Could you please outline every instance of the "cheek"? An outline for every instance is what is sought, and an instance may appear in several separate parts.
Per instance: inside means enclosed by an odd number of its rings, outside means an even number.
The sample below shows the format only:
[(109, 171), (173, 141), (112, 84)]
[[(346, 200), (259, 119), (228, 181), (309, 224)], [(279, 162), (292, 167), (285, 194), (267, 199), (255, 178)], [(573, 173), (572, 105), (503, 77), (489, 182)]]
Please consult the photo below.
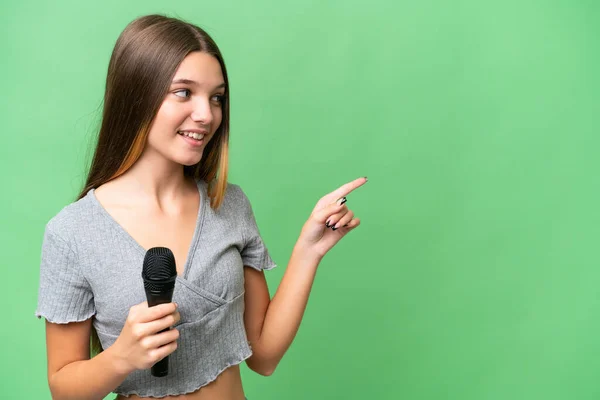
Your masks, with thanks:
[(223, 112), (222, 108), (219, 107), (214, 110), (213, 115), (213, 133), (220, 127), (222, 120), (223, 116)]
[(185, 119), (185, 114), (183, 109), (174, 104), (165, 101), (160, 108), (157, 114), (156, 119), (157, 124), (166, 128), (170, 128), (180, 126), (181, 121)]
[(170, 138), (175, 134), (177, 129), (181, 122), (181, 118), (177, 112), (177, 109), (171, 106), (163, 104), (157, 113), (152, 123), (148, 138), (149, 142), (156, 146), (163, 142), (163, 140)]

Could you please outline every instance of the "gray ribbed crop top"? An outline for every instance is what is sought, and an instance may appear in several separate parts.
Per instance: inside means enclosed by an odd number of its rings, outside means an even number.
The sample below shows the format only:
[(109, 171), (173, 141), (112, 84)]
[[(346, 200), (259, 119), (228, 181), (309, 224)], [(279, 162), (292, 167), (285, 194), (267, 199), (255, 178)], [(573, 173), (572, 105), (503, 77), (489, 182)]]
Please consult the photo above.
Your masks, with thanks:
[[(261, 238), (249, 201), (238, 185), (228, 184), (223, 203), (217, 211), (211, 208), (208, 200), (207, 185), (204, 181), (197, 181), (201, 200), (195, 230), (182, 276), (177, 277), (173, 298), (178, 303), (181, 320), (176, 326), (179, 330), (178, 349), (170, 355), (169, 375), (162, 378), (151, 377), (150, 370), (139, 370), (130, 374), (113, 392), (125, 395), (135, 394), (148, 397), (161, 397), (192, 392), (214, 380), (227, 367), (240, 363), (252, 354), (246, 336), (243, 318), (244, 306), (244, 265), (260, 270), (268, 270), (276, 267)], [(97, 200), (92, 189), (81, 199), (65, 207), (46, 224), (41, 259), (38, 304), (35, 315), (54, 323), (64, 323), (86, 320), (93, 316), (93, 322), (103, 348), (111, 346), (120, 333), (131, 306), (146, 300), (141, 273), (145, 251), (108, 213)]]

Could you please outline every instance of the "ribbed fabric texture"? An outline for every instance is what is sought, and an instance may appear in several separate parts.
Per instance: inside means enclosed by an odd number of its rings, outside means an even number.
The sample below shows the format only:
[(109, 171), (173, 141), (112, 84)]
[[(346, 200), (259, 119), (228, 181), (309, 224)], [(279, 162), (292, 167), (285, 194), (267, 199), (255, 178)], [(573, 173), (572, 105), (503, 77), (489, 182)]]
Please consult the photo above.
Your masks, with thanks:
[(78, 267), (77, 257), (66, 241), (55, 234), (51, 229), (47, 228), (42, 248), (42, 260), (40, 272), (39, 302), (45, 305), (48, 312), (44, 315), (49, 322), (60, 323), (85, 320), (94, 315), (95, 311), (92, 292), (90, 286)]
[[(151, 377), (150, 370), (134, 371), (114, 392), (120, 394), (159, 397), (189, 393), (211, 382), (227, 367), (240, 363), (252, 354), (246, 337), (243, 319), (244, 303), (244, 282), (243, 267), (248, 266), (260, 270), (273, 269), (275, 265), (260, 235), (250, 203), (240, 187), (229, 183), (222, 207), (217, 212), (210, 208), (205, 182), (199, 180), (198, 187), (201, 199), (195, 230), (182, 276), (177, 276), (173, 300), (178, 303), (181, 320), (176, 326), (180, 331), (177, 350), (169, 356), (169, 375), (162, 378)], [(97, 200), (93, 188), (80, 200), (67, 206), (47, 224), (42, 249), (38, 306), (35, 315), (54, 323), (65, 323), (85, 320), (91, 317), (104, 349), (112, 345), (120, 333), (131, 306), (146, 300), (141, 273), (145, 251), (108, 213)]]

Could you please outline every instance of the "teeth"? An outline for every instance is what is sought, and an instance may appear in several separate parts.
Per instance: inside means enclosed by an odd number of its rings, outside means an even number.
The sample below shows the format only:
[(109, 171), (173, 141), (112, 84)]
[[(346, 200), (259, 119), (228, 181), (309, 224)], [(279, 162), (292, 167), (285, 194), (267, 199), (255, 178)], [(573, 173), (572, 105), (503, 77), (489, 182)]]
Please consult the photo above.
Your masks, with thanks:
[(199, 140), (203, 139), (205, 135), (197, 133), (185, 131), (179, 131), (180, 134)]

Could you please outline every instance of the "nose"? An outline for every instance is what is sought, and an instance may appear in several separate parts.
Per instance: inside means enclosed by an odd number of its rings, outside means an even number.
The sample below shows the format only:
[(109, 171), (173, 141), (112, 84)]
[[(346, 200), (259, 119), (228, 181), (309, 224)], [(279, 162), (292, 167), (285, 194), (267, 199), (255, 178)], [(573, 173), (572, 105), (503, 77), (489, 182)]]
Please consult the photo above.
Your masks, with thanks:
[(211, 107), (210, 102), (206, 99), (201, 98), (196, 100), (192, 111), (191, 118), (193, 121), (201, 123), (203, 125), (210, 125), (212, 122), (214, 117), (213, 115), (213, 111)]

